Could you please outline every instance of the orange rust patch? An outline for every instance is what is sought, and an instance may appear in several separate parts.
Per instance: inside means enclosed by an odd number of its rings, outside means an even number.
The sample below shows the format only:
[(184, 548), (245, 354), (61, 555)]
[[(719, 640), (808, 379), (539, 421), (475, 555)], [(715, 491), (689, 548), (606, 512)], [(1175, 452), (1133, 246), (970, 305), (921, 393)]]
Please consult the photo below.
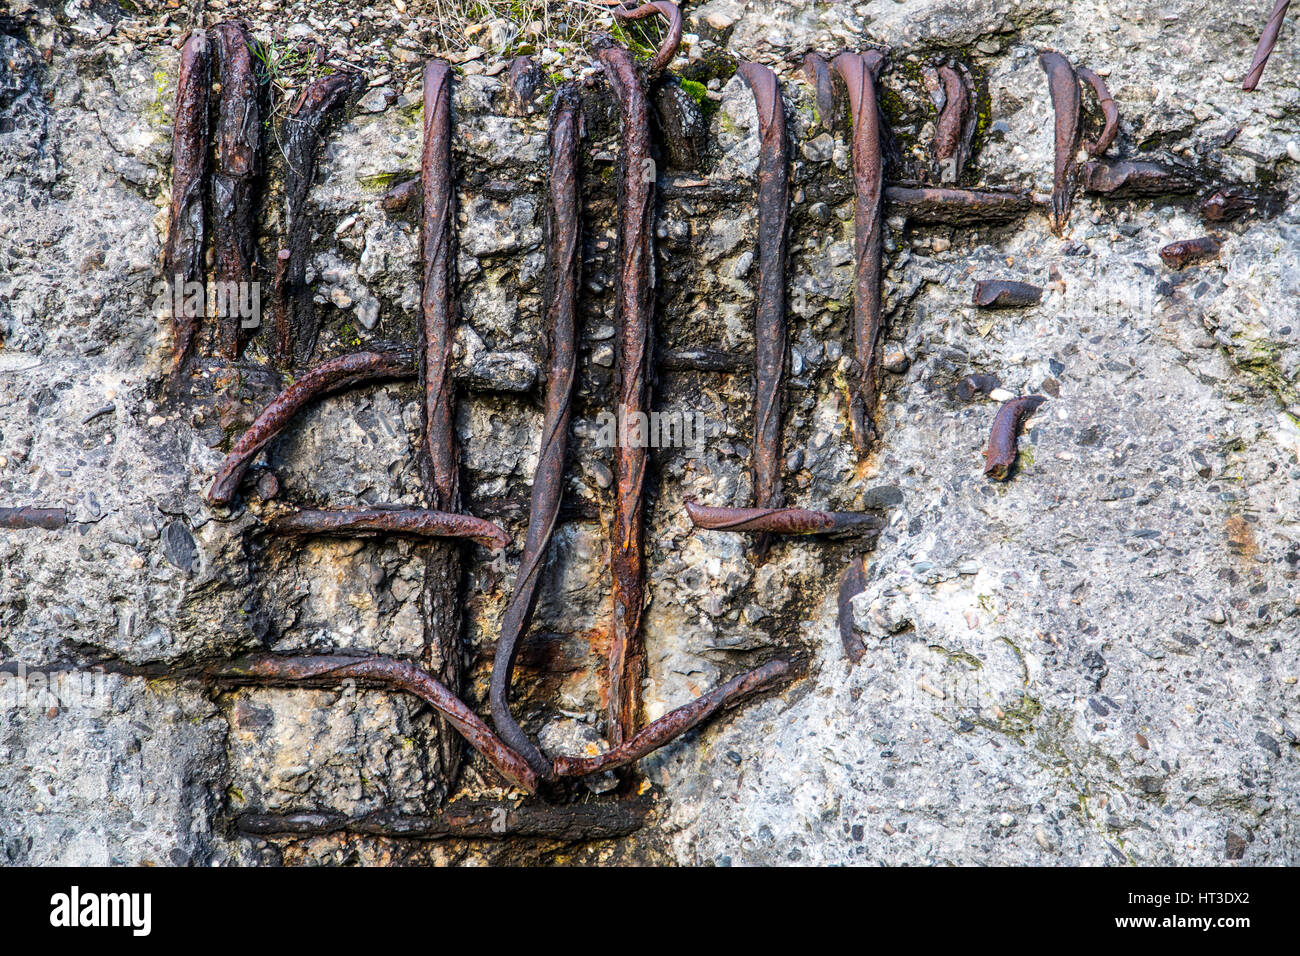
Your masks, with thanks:
[(1230, 550), (1247, 561), (1253, 561), (1258, 553), (1258, 547), (1252, 526), (1242, 516), (1234, 515), (1228, 519), (1225, 525), (1225, 532), (1231, 545)]

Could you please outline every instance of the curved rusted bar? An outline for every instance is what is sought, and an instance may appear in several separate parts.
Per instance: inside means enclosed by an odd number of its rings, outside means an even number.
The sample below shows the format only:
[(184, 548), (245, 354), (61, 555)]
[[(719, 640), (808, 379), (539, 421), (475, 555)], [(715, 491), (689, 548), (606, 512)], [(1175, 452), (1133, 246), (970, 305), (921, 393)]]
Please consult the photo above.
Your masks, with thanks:
[(877, 406), (881, 375), (883, 324), (881, 295), (883, 166), (880, 126), (875, 83), (884, 60), (880, 52), (872, 50), (862, 54), (841, 53), (832, 64), (842, 77), (847, 87), (853, 126), (852, 150), (856, 201), (855, 226), (855, 280), (853, 310), (854, 367), (851, 371), (849, 413), (855, 447), (860, 454), (868, 454), (880, 436), (873, 417)]
[(267, 528), (272, 534), (293, 535), (319, 535), (355, 538), (391, 534), (408, 535), (427, 538), (461, 538), (473, 540), (492, 550), (504, 549), (510, 542), (509, 535), (495, 523), (470, 515), (450, 513), (426, 509), (350, 508), (346, 509), (299, 509), (275, 516), (268, 523)]
[(921, 223), (956, 225), (1001, 224), (1017, 221), (1024, 217), (1033, 206), (1030, 194), (1022, 191), (998, 191), (943, 188), (916, 188), (891, 185), (884, 190), (884, 199), (910, 221)]
[(1088, 68), (1080, 67), (1076, 70), (1078, 76), (1090, 84), (1093, 89), (1104, 117), (1104, 128), (1096, 142), (1085, 142), (1084, 147), (1093, 159), (1101, 157), (1113, 143), (1118, 133), (1119, 115), (1118, 108), (1104, 80)]
[(854, 626), (852, 600), (865, 589), (866, 582), (865, 569), (865, 556), (859, 555), (854, 557), (841, 576), (837, 594), (837, 624), (845, 654), (851, 663), (856, 663), (864, 656), (866, 649), (864, 641)]
[[(624, 422), (649, 412), (650, 393), (648, 376), (654, 303), (651, 276), (655, 184), (647, 100), (631, 54), (617, 45), (607, 44), (598, 53), (620, 109), (623, 141), (619, 194), (616, 388), (617, 414)], [(615, 450), (616, 491), (611, 553), (613, 621), (609, 655), (609, 732), (616, 745), (633, 734), (639, 721), (644, 655), (640, 632), (644, 601), (644, 484), (649, 451), (641, 442), (621, 443)]]
[(668, 32), (650, 65), (650, 69), (655, 72), (665, 69), (675, 56), (681, 40), (683, 29), (683, 19), (679, 7), (674, 3), (667, 0), (655, 0), (627, 10), (625, 4), (614, 9), (615, 16), (624, 20), (637, 20), (656, 15), (663, 17), (668, 22)]
[(943, 183), (953, 183), (959, 179), (968, 158), (969, 148), (968, 138), (969, 126), (968, 121), (971, 111), (969, 88), (961, 72), (952, 66), (944, 65), (939, 68), (938, 73), (944, 91), (945, 103), (937, 121), (934, 142), (935, 162), (940, 171)]
[(1052, 232), (1058, 236), (1063, 235), (1072, 209), (1074, 189), (1077, 177), (1076, 155), (1080, 138), (1081, 93), (1076, 72), (1068, 60), (1057, 51), (1047, 50), (1039, 53), (1039, 63), (1049, 78), (1049, 89), (1055, 116), (1054, 173), (1050, 222)]
[[(208, 145), (208, 103), (211, 84), (211, 51), (207, 33), (201, 29), (192, 32), (181, 50), (174, 118), (172, 153), (172, 186), (167, 244), (164, 256), (164, 280), (168, 285), (201, 281), (203, 276), (203, 244), (207, 225), (204, 198)], [(174, 379), (188, 364), (199, 327), (200, 315), (189, 316), (179, 309), (172, 316), (174, 342), (171, 375)]]
[(204, 678), (216, 682), (236, 681), (241, 684), (257, 683), (276, 686), (311, 686), (332, 685), (350, 679), (412, 694), (429, 704), (449, 723), (511, 783), (531, 793), (537, 789), (537, 776), (525, 761), (498, 738), (476, 714), (443, 684), (427, 672), (409, 661), (378, 655), (355, 657), (336, 655), (285, 656), (270, 654), (253, 654), (205, 669)]
[(875, 513), (831, 512), (794, 508), (734, 508), (705, 506), (689, 500), (684, 504), (694, 526), (707, 530), (795, 535), (827, 534), (857, 530), (878, 531), (883, 527), (883, 520)]
[(742, 698), (765, 688), (791, 673), (791, 665), (783, 660), (774, 660), (732, 679), (710, 692), (654, 721), (638, 733), (602, 754), (590, 757), (559, 756), (554, 765), (556, 775), (561, 777), (582, 776), (619, 768), (637, 760), (690, 730), (722, 709), (732, 705)]
[(818, 115), (817, 119), (828, 132), (834, 132), (835, 118), (834, 84), (830, 71), (830, 67), (823, 56), (816, 52), (810, 52), (803, 58), (802, 67), (807, 79), (814, 87), (816, 108)]
[(21, 507), (0, 507), (0, 529), (23, 529), (36, 528), (46, 530), (57, 530), (65, 526), (67, 518), (65, 508), (41, 508), (25, 506)]
[(1278, 0), (1265, 26), (1258, 43), (1257, 48), (1242, 86), (1243, 91), (1250, 92), (1255, 90), (1261, 78), (1267, 62), (1275, 46), (1291, 0)]
[(490, 708), (495, 729), (542, 777), (550, 776), (551, 766), (515, 720), (509, 706), (509, 692), (520, 640), (529, 628), (537, 598), (539, 580), (559, 515), (576, 369), (575, 307), (580, 268), (579, 182), (580, 101), (576, 88), (568, 84), (558, 90), (551, 119), (548, 239), (548, 293), (549, 369), (541, 443), (531, 493), (528, 525), (513, 594), (503, 616), (490, 682)]
[[(787, 226), (789, 199), (789, 144), (780, 87), (774, 72), (765, 66), (748, 62), (740, 64), (739, 73), (752, 90), (757, 107), (760, 138), (758, 177), (758, 242), (759, 276), (754, 330), (755, 354), (754, 446), (752, 468), (755, 505), (763, 509), (782, 505), (781, 465), (782, 413), (782, 382), (787, 354), (786, 283)], [(754, 546), (760, 556), (767, 551), (767, 539), (761, 536)]]
[[(211, 185), (213, 222), (214, 278), (217, 283), (235, 283), (231, 288), (239, 289), (252, 281), (256, 251), (254, 236), (254, 194), (261, 158), (262, 126), (259, 103), (259, 86), (245, 29), (239, 22), (227, 21), (216, 25), (217, 69), (220, 87), (215, 136), (215, 164)], [(227, 303), (226, 314), (218, 316), (218, 340), (220, 353), (228, 362), (238, 358), (242, 346), (239, 310)]]
[(285, 368), (309, 360), (315, 346), (318, 330), (313, 301), (313, 289), (306, 284), (306, 269), (310, 254), (311, 226), (307, 208), (309, 194), (315, 179), (323, 129), (329, 120), (364, 85), (361, 75), (352, 71), (322, 77), (304, 88), (283, 124), (287, 234), (287, 244), (291, 254), (286, 273), (289, 308), (285, 314), (286, 324), (276, 330), (277, 360)]
[(1009, 400), (1002, 405), (996, 416), (991, 430), (989, 442), (985, 452), (985, 475), (999, 481), (1007, 480), (1018, 455), (1018, 439), (1024, 420), (1047, 400), (1041, 395), (1030, 395)]
[(310, 370), (272, 400), (240, 438), (222, 463), (206, 496), (209, 503), (216, 505), (228, 505), (235, 497), (239, 484), (251, 461), (264, 446), (281, 432), (299, 411), (324, 395), (354, 385), (373, 380), (413, 376), (415, 371), (413, 354), (405, 349), (382, 352), (356, 352), (330, 359)]

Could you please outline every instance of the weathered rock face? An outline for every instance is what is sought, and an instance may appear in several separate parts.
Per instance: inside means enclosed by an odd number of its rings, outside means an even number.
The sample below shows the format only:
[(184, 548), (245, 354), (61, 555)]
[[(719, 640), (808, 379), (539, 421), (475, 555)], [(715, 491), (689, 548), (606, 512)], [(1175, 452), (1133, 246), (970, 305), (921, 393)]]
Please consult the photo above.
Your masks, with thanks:
[[(654, 99), (689, 128), (658, 172), (655, 350), (753, 353), (758, 117), (734, 60), (768, 61), (781, 77), (793, 146), (784, 486), (791, 504), (888, 514), (852, 611), (868, 653), (850, 667), (836, 633), (835, 586), (852, 544), (791, 539), (756, 566), (743, 537), (692, 529), (682, 503), (749, 504), (752, 386), (749, 374), (660, 367), (654, 407), (695, 416), (697, 447), (655, 449), (648, 507), (647, 718), (657, 716), (776, 653), (806, 664), (801, 678), (641, 762), (659, 807), (641, 832), (574, 848), (537, 840), (431, 842), (330, 835), (294, 840), (242, 837), (228, 824), (241, 813), (429, 814), (450, 796), (509, 797), (490, 767), (474, 758), (456, 780), (435, 757), (441, 730), (415, 701), (367, 689), (209, 688), (158, 674), (253, 649), (318, 653), (345, 647), (422, 659), (423, 546), (405, 541), (270, 540), (260, 525), (277, 504), (421, 504), (416, 385), (400, 382), (345, 392), (304, 413), (259, 463), (234, 511), (211, 509), (201, 497), (230, 442), (280, 386), (264, 328), (234, 370), (206, 359), (191, 398), (162, 397), (170, 334), (153, 304), (166, 222), (178, 26), (143, 4), (131, 19), (110, 4), (15, 4), (0, 50), (0, 503), (67, 507), (63, 531), (0, 531), (0, 657), (11, 670), (84, 673), (102, 659), (149, 667), (155, 679), (110, 675), (79, 689), (0, 684), (0, 852), (6, 862), (424, 862), (624, 859), (692, 863), (1300, 863), (1299, 550), (1300, 214), (1295, 200), (1300, 160), (1300, 50), (1285, 33), (1256, 94), (1238, 88), (1267, 10), (1199, 4), (992, 2), (769, 3), (717, 0), (688, 9), (687, 41), (675, 70), (700, 85), (662, 87)], [(1116, 201), (1079, 192), (1065, 239), (1051, 237), (1041, 207), (1011, 227), (917, 227), (894, 212), (886, 227), (887, 374), (878, 451), (859, 463), (848, 436), (847, 385), (854, 214), (847, 117), (828, 133), (797, 63), (806, 48), (832, 53), (868, 41), (892, 50), (881, 78), (889, 182), (928, 182), (936, 67), (955, 57), (973, 77), (980, 120), (963, 186), (1052, 189), (1052, 107), (1036, 51), (1050, 47), (1106, 76), (1122, 117), (1112, 158), (1153, 160), (1192, 171), (1202, 193), (1233, 187), (1258, 200), (1243, 219), (1206, 225), (1192, 196)], [(466, 510), (498, 522), (521, 543), (541, 426), (547, 85), (524, 111), (510, 108), (500, 65), (489, 56), (463, 63), (455, 84), (460, 413)], [(552, 753), (602, 746), (612, 457), (600, 434), (613, 394), (617, 115), (596, 69), (562, 66), (585, 84), (584, 248), (579, 379), (564, 507), (514, 691), (516, 713)], [(316, 357), (414, 339), (420, 293), (416, 218), (385, 213), (382, 193), (417, 172), (421, 145), (418, 15), (340, 21), (324, 3), (282, 15), (208, 2), (209, 21), (239, 13), (263, 42), (324, 36), (367, 68), (368, 90), (328, 140), (313, 195), (313, 278), (323, 330)], [(478, 710), (519, 551), (499, 559), (468, 549), (462, 695)], [(1018, 472), (1005, 484), (984, 479), (982, 453), (997, 402), (960, 400), (955, 383), (969, 373), (995, 374), (1007, 391), (1049, 398), (1027, 426)], [(1046, 289), (1039, 306), (987, 313), (969, 305), (975, 278), (1022, 279)], [(1218, 260), (1171, 272), (1156, 250), (1211, 230), (1223, 243)], [(284, 232), (274, 148), (258, 238), (268, 264)], [(1086, 91), (1086, 133), (1095, 138), (1101, 119)]]

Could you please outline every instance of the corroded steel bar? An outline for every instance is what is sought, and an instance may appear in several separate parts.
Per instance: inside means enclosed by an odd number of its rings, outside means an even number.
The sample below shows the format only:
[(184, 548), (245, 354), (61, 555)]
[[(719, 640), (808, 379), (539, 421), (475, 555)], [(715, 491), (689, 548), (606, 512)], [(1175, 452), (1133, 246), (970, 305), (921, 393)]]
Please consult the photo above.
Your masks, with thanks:
[(459, 459), (454, 430), (454, 388), (452, 372), (453, 320), (452, 270), (454, 266), (450, 135), (451, 73), (448, 63), (432, 59), (424, 67), (424, 141), (421, 170), (423, 205), (421, 232), (423, 267), (421, 342), (421, 378), (424, 394), (424, 423), (426, 482), (431, 491), (431, 506), (447, 510), (459, 509)]
[(1073, 202), (1073, 193), (1077, 178), (1077, 163), (1075, 158), (1079, 145), (1081, 126), (1081, 95), (1077, 74), (1068, 60), (1056, 51), (1047, 50), (1040, 53), (1038, 62), (1049, 78), (1049, 87), (1055, 118), (1055, 147), (1053, 188), (1049, 221), (1053, 234), (1061, 236), (1067, 226)]
[(985, 452), (985, 475), (1000, 481), (1009, 477), (1018, 455), (1018, 439), (1024, 420), (1047, 400), (1041, 395), (1030, 395), (1009, 400), (1002, 405), (996, 416), (991, 430), (989, 442)]
[[(598, 53), (620, 109), (623, 143), (619, 194), (616, 391), (619, 420), (626, 422), (650, 411), (649, 372), (653, 307), (651, 268), (653, 255), (654, 179), (647, 100), (630, 53), (617, 45), (607, 45)], [(644, 656), (640, 630), (644, 602), (643, 507), (648, 451), (643, 442), (626, 442), (615, 448), (616, 491), (611, 553), (613, 620), (609, 657), (609, 735), (616, 745), (632, 735), (639, 722)]]
[(512, 59), (507, 75), (506, 85), (507, 91), (507, 102), (510, 109), (517, 114), (524, 114), (534, 94), (543, 81), (541, 71), (534, 65), (531, 56), (521, 55)]
[(290, 274), (292, 254), (291, 249), (283, 248), (277, 251), (273, 290), (275, 337), (274, 352), (277, 362), (285, 368), (293, 364), (293, 339), (290, 315), (292, 304), (290, 300)]
[(934, 142), (935, 162), (941, 173), (942, 181), (946, 183), (956, 182), (960, 177), (969, 156), (969, 134), (972, 130), (968, 122), (971, 113), (970, 94), (966, 81), (960, 72), (953, 67), (945, 65), (939, 68), (938, 73), (944, 91), (945, 103), (937, 121)]
[(228, 300), (230, 291), (252, 282), (256, 249), (254, 238), (254, 193), (261, 159), (262, 124), (259, 105), (259, 85), (244, 27), (235, 21), (227, 21), (216, 25), (217, 67), (220, 85), (215, 136), (215, 165), (211, 181), (215, 281), (224, 285), (228, 299), (225, 314), (218, 317), (219, 353), (228, 361), (238, 358), (241, 347), (240, 311)]
[(1181, 269), (1187, 265), (1216, 258), (1220, 250), (1220, 242), (1211, 236), (1204, 236), (1195, 239), (1181, 240), (1170, 243), (1160, 249), (1159, 254), (1164, 263), (1175, 270)]
[(541, 443), (531, 491), (529, 518), (513, 595), (504, 613), (490, 681), (490, 703), (493, 722), (499, 734), (543, 777), (550, 775), (550, 764), (515, 721), (509, 705), (509, 691), (520, 640), (528, 630), (537, 599), (538, 584), (559, 515), (576, 363), (575, 307), (580, 267), (579, 180), (580, 101), (575, 87), (566, 85), (557, 91), (550, 132), (549, 216), (548, 221), (548, 294), (549, 370)]
[(1033, 206), (1029, 193), (1018, 191), (1005, 191), (971, 190), (948, 188), (915, 188), (889, 185), (884, 191), (884, 197), (891, 207), (913, 222), (956, 225), (984, 225), (1009, 223), (1023, 218)]
[(313, 292), (306, 282), (306, 269), (310, 253), (311, 228), (307, 210), (308, 197), (317, 173), (318, 154), (324, 128), (330, 118), (364, 85), (360, 73), (335, 73), (314, 81), (303, 90), (284, 123), (283, 129), (286, 170), (285, 179), (288, 244), (291, 254), (288, 276), (292, 307), (290, 337), (293, 343), (292, 364), (309, 361), (315, 346), (318, 330), (313, 301)]
[(206, 498), (213, 505), (228, 505), (234, 498), (243, 475), (258, 452), (284, 429), (297, 413), (310, 403), (331, 392), (368, 381), (411, 376), (415, 373), (413, 355), (404, 349), (385, 352), (359, 352), (337, 357), (322, 363), (306, 373), (272, 400), (238, 441), (219, 468)]
[(855, 446), (860, 454), (868, 454), (880, 436), (873, 418), (878, 401), (881, 377), (883, 322), (881, 295), (883, 158), (875, 82), (884, 60), (882, 53), (873, 50), (862, 54), (842, 53), (832, 63), (847, 85), (853, 129), (852, 149), (856, 202), (855, 225), (855, 279), (853, 309), (854, 364), (850, 374), (849, 416)]
[(1265, 26), (1258, 43), (1257, 48), (1242, 86), (1243, 91), (1250, 92), (1255, 90), (1261, 78), (1267, 62), (1277, 41), (1289, 5), (1291, 0), (1278, 0)]
[[(423, 259), (419, 345), (419, 365), (422, 394), (422, 443), (417, 457), (428, 506), (447, 511), (460, 511), (459, 451), (455, 431), (455, 388), (453, 374), (455, 244), (451, 149), (451, 68), (444, 60), (428, 60), (423, 70), (423, 150), (421, 160), (421, 254)], [(426, 653), (432, 670), (455, 691), (460, 685), (459, 649), (463, 618), (461, 549), (449, 543), (432, 545), (427, 551), (422, 596)], [(460, 754), (453, 736), (443, 732), (440, 753), (449, 779), (455, 776)]]
[(1198, 204), (1198, 211), (1203, 219), (1210, 222), (1222, 222), (1234, 220), (1255, 209), (1259, 203), (1259, 198), (1243, 190), (1231, 188), (1217, 190)]
[(1028, 283), (1009, 280), (977, 280), (971, 301), (975, 306), (983, 308), (1024, 308), (1036, 305), (1042, 300), (1043, 288)]
[(384, 534), (400, 534), (432, 538), (461, 538), (473, 540), (492, 550), (504, 549), (510, 542), (509, 535), (496, 524), (474, 516), (423, 509), (354, 509), (333, 510), (315, 509), (299, 509), (276, 516), (268, 522), (268, 530), (274, 534), (297, 535), (322, 535), (344, 537), (366, 537)]
[(1093, 159), (1101, 157), (1113, 143), (1118, 133), (1119, 115), (1118, 109), (1104, 80), (1090, 69), (1079, 67), (1076, 71), (1078, 76), (1088, 82), (1094, 90), (1104, 117), (1104, 128), (1097, 141), (1084, 143), (1086, 150)]
[(618, 768), (630, 764), (693, 728), (719, 711), (732, 705), (748, 695), (764, 689), (790, 673), (791, 665), (783, 660), (774, 660), (758, 668), (738, 676), (688, 704), (674, 710), (650, 724), (638, 733), (602, 754), (592, 757), (559, 756), (555, 761), (555, 774), (562, 777), (582, 776)]
[(385, 212), (391, 216), (401, 215), (419, 206), (422, 197), (420, 177), (413, 177), (395, 185), (381, 197), (380, 203)]
[[(181, 50), (174, 117), (172, 155), (172, 187), (167, 244), (164, 256), (164, 279), (169, 284), (201, 281), (203, 276), (203, 247), (207, 224), (204, 200), (204, 190), (208, 142), (208, 101), (211, 82), (211, 53), (207, 33), (202, 30), (193, 31)], [(173, 355), (171, 371), (173, 378), (183, 370), (190, 358), (199, 326), (200, 315), (188, 316), (181, 310), (173, 314)]]
[(835, 114), (834, 85), (829, 66), (824, 58), (816, 52), (810, 52), (804, 57), (802, 65), (805, 75), (814, 88), (817, 113), (817, 119), (827, 132), (834, 132)]
[[(780, 507), (783, 497), (780, 477), (782, 426), (782, 384), (787, 352), (786, 305), (786, 265), (789, 192), (789, 146), (780, 87), (775, 74), (765, 66), (746, 62), (738, 70), (753, 92), (757, 108), (760, 136), (758, 179), (758, 233), (759, 279), (755, 317), (755, 366), (754, 439), (752, 469), (755, 506), (762, 508)], [(760, 538), (754, 547), (761, 556), (767, 549), (767, 538)]]
[(689, 500), (684, 504), (693, 524), (701, 529), (789, 535), (826, 534), (858, 530), (879, 531), (884, 525), (882, 519), (875, 513), (831, 512), (794, 508), (736, 508), (704, 506)]
[(1156, 163), (1141, 161), (1123, 161), (1107, 163), (1093, 161), (1084, 164), (1082, 171), (1082, 181), (1085, 192), (1108, 195), (1118, 198), (1132, 198), (1160, 196), (1195, 192), (1199, 186), (1193, 177), (1177, 169)]
[(683, 30), (683, 18), (677, 5), (667, 0), (656, 0), (630, 10), (620, 7), (615, 9), (616, 18), (627, 20), (637, 20), (656, 15), (663, 17), (668, 23), (668, 33), (662, 41), (650, 66), (651, 71), (659, 71), (667, 67), (674, 57), (680, 44)]
[(622, 797), (611, 800), (565, 804), (496, 802), (484, 800), (456, 800), (429, 816), (401, 814), (390, 811), (379, 811), (356, 818), (329, 811), (286, 813), (251, 812), (239, 815), (234, 822), (240, 832), (265, 837), (298, 838), (344, 833), (393, 839), (430, 840), (456, 839), (501, 840), (516, 838), (542, 839), (570, 843), (627, 836), (643, 827), (653, 805), (649, 798)]
[(0, 528), (9, 529), (20, 529), (37, 528), (47, 530), (58, 530), (66, 525), (66, 510), (61, 508), (40, 508), (27, 506), (25, 507), (8, 507), (0, 508)]
[(346, 679), (371, 682), (379, 686), (409, 693), (426, 702), (442, 716), (511, 783), (529, 792), (536, 791), (537, 776), (522, 758), (497, 738), (480, 718), (442, 683), (410, 661), (375, 655), (356, 657), (337, 655), (284, 656), (269, 654), (254, 654), (207, 668), (204, 677), (215, 682), (261, 683), (281, 686), (335, 684)]
[(855, 556), (842, 574), (837, 594), (837, 624), (845, 654), (851, 663), (857, 663), (865, 654), (866, 646), (854, 625), (852, 600), (865, 589), (866, 582), (865, 569), (865, 556)]

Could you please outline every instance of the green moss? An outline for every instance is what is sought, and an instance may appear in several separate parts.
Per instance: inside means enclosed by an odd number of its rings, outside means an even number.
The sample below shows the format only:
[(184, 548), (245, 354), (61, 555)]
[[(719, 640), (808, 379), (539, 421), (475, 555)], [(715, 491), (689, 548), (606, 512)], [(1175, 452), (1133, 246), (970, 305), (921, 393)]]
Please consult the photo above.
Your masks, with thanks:
[(965, 651), (953, 651), (941, 645), (937, 645), (931, 644), (928, 648), (942, 654), (950, 660), (957, 661), (965, 664), (973, 670), (979, 670), (983, 668), (983, 662), (973, 655)]
[(699, 105), (703, 108), (704, 104), (708, 101), (708, 90), (705, 84), (692, 80), (684, 79), (679, 82), (682, 90), (688, 94)]
[(359, 182), (364, 190), (372, 192), (385, 192), (398, 182), (415, 176), (416, 173), (400, 172), (386, 172), (360, 177)]

